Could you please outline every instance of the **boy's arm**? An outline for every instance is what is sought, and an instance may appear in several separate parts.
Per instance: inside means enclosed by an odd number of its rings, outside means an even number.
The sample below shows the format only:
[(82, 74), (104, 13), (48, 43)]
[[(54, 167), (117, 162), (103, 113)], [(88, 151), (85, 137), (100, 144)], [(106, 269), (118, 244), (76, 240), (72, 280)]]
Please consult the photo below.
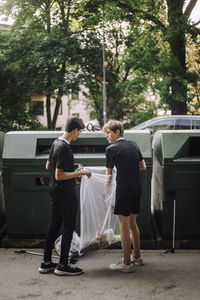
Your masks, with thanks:
[(112, 175), (112, 168), (106, 168), (106, 175)]
[(92, 174), (91, 173), (88, 169), (87, 171), (87, 169), (75, 172), (65, 172), (63, 171), (65, 170), (56, 168), (55, 173), (55, 177), (57, 181), (64, 180), (68, 180), (74, 178), (80, 177), (81, 175), (85, 175), (89, 178), (90, 178)]
[(106, 175), (108, 175), (106, 181), (107, 185), (108, 184), (111, 182), (112, 176), (112, 168), (106, 168)]
[(46, 165), (46, 170), (50, 170), (50, 162), (51, 161), (47, 160)]
[(144, 159), (140, 161), (139, 162), (139, 170), (141, 171), (146, 170), (146, 164)]

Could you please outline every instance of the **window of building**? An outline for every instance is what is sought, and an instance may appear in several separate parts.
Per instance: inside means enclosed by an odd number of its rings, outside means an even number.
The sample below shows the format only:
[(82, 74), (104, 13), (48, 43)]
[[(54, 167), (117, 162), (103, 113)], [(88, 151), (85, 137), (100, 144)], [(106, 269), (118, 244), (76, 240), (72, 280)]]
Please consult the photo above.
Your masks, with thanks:
[(33, 103), (33, 112), (37, 114), (38, 115), (44, 115), (44, 102), (42, 101), (35, 101), (31, 102)]
[(72, 113), (72, 117), (79, 117), (79, 113)]

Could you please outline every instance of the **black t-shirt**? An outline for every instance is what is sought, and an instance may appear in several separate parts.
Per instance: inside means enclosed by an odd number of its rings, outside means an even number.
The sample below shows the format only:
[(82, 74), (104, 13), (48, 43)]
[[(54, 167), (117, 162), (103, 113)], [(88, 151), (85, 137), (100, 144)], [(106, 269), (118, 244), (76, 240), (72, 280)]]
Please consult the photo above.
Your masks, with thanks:
[(74, 170), (74, 158), (72, 150), (70, 146), (67, 142), (62, 139), (57, 138), (52, 145), (49, 157), (50, 165), (50, 188), (54, 188), (58, 186), (62, 187), (63, 189), (67, 189), (67, 190), (76, 188), (75, 187), (75, 179), (62, 180), (58, 181), (55, 178), (55, 172), (56, 168), (65, 170), (63, 171), (66, 172), (73, 172)]
[(139, 172), (139, 161), (143, 161), (143, 157), (136, 143), (132, 141), (130, 141), (123, 139), (119, 139), (114, 143), (110, 145), (106, 148), (106, 168), (112, 168), (115, 166), (117, 170), (116, 183), (117, 183), (116, 192), (119, 195), (130, 195), (133, 193), (138, 193), (141, 189), (140, 179)]

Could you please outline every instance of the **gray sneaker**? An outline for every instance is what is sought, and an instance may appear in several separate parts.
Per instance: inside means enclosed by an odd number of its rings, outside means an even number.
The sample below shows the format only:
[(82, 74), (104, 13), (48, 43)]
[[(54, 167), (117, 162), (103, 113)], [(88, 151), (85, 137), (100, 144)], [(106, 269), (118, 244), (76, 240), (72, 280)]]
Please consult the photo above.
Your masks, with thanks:
[(48, 264), (44, 264), (46, 263), (42, 262), (38, 270), (39, 270), (39, 272), (44, 274), (54, 271), (57, 265), (56, 263), (51, 262)]
[(59, 263), (53, 272), (57, 275), (63, 276), (68, 275), (74, 276), (78, 275), (83, 274), (83, 273), (82, 269), (81, 269), (70, 264), (64, 265), (66, 266), (61, 267)]
[(140, 258), (134, 258), (132, 255), (131, 257), (131, 261), (134, 265), (139, 266), (140, 266), (144, 265), (143, 260), (140, 256)]
[(115, 264), (111, 264), (110, 263), (109, 268), (112, 270), (121, 272), (130, 273), (134, 272), (135, 268), (134, 264), (130, 263), (132, 264), (128, 265), (124, 264), (121, 260), (119, 263)]

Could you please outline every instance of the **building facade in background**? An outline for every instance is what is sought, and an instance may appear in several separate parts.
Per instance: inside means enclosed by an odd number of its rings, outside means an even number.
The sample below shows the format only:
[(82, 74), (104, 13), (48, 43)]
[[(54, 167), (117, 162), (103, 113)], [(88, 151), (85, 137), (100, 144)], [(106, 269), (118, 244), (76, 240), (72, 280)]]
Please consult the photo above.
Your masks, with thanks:
[[(66, 121), (67, 118), (72, 117), (78, 117), (82, 119), (84, 123), (87, 123), (90, 119), (90, 112), (88, 108), (84, 97), (81, 91), (77, 94), (68, 96), (63, 96), (62, 98), (57, 120), (56, 125), (56, 130), (64, 130)], [(35, 93), (30, 95), (31, 98), (33, 102), (33, 106), (34, 110), (38, 116), (38, 118), (41, 124), (47, 127), (47, 121), (46, 104), (46, 100), (44, 95)], [(53, 114), (55, 106), (53, 103), (53, 99), (52, 98), (51, 114), (53, 117)]]

